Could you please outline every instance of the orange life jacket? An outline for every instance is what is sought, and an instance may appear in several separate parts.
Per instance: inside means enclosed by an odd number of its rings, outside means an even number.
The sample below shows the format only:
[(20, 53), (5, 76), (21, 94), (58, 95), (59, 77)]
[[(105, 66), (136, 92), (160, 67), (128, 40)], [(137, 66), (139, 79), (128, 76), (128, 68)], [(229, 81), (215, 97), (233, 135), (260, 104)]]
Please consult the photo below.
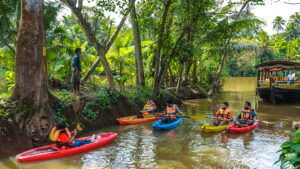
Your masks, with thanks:
[(167, 109), (165, 117), (172, 119), (176, 119), (177, 118), (175, 114), (176, 114), (176, 109), (177, 105), (175, 104), (174, 103), (171, 107), (167, 106)]
[[(65, 149), (67, 144), (68, 144), (70, 143), (62, 143), (59, 138), (59, 134), (63, 131), (65, 131), (65, 132), (69, 138), (71, 138), (71, 134), (68, 128), (66, 127), (65, 129), (61, 130), (57, 130), (55, 126), (51, 131), (49, 137), (52, 141), (56, 142), (57, 147), (61, 149)], [(73, 143), (70, 144), (73, 144), (74, 142), (73, 140)]]
[(241, 112), (241, 116), (240, 120), (244, 121), (253, 120), (252, 114), (251, 113), (252, 109), (253, 111), (254, 109), (250, 107), (249, 109), (245, 110), (245, 109)]
[(217, 113), (216, 115), (218, 120), (231, 120), (232, 119), (231, 116), (231, 109), (229, 108), (225, 109), (225, 110), (221, 108), (220, 109)]

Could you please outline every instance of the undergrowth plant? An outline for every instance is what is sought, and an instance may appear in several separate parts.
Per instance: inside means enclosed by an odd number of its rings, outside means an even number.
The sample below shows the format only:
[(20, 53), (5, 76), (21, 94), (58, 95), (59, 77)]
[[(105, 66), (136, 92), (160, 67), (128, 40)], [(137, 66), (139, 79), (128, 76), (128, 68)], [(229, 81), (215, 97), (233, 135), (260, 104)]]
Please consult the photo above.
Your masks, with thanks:
[(144, 88), (139, 86), (138, 87), (128, 90), (124, 91), (123, 94), (128, 100), (129, 104), (131, 104), (134, 108), (135, 110), (139, 110), (147, 101), (149, 99), (153, 97), (153, 94), (152, 89), (148, 88)]
[(84, 116), (86, 116), (91, 119), (93, 120), (97, 118), (99, 115), (100, 111), (106, 110), (108, 109), (112, 109), (112, 104), (117, 102), (120, 95), (120, 93), (116, 90), (112, 90), (108, 88), (104, 88), (104, 90), (101, 90), (96, 93), (96, 98), (95, 98), (92, 100), (86, 102), (82, 112)]
[(279, 166), (283, 169), (299, 169), (300, 167), (300, 130), (296, 131), (298, 132), (291, 132), (290, 135), (294, 136), (294, 139), (292, 141), (288, 141), (284, 142), (281, 146), (281, 149), (277, 152), (281, 152), (281, 154), (278, 161), (273, 164), (275, 164), (279, 162), (281, 162), (281, 166)]
[(72, 104), (76, 98), (75, 94), (64, 89), (63, 90), (54, 92), (52, 94), (57, 97), (60, 101), (58, 104), (56, 112), (55, 117), (56, 120), (60, 120), (65, 121), (67, 126), (69, 127), (69, 123), (68, 125), (67, 120), (63, 113), (63, 110), (68, 106), (72, 105)]

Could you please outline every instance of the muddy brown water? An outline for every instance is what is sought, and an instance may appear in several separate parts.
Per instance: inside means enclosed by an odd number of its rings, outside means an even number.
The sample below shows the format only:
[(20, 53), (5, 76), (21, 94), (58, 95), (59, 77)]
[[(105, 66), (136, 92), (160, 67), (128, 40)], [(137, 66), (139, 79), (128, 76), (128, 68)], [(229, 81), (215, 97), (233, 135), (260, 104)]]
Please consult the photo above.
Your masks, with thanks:
[[(154, 131), (150, 123), (135, 125), (116, 125), (107, 127), (93, 133), (115, 132), (119, 135), (111, 144), (91, 151), (63, 158), (40, 162), (28, 163), (19, 163), (12, 157), (0, 160), (0, 169), (18, 168), (27, 169), (61, 169), (68, 168), (72, 169), (109, 168), (174, 168), (182, 169), (189, 168), (259, 168), (263, 169), (274, 168), (279, 168), (279, 164), (273, 165), (280, 154), (275, 152), (280, 148), (281, 143), (289, 139), (288, 134), (292, 126), (292, 122), (300, 119), (300, 104), (288, 104), (274, 105), (261, 101), (255, 94), (256, 78), (229, 78), (224, 86), (224, 92), (211, 99), (188, 100), (180, 107), (181, 111), (191, 115), (204, 115), (211, 117), (212, 104), (219, 106), (223, 101), (228, 101), (235, 115), (242, 109), (244, 101), (250, 101), (255, 109), (257, 113), (258, 118), (261, 122), (258, 128), (252, 132), (240, 134), (228, 134), (227, 132), (211, 133), (204, 133), (200, 130), (200, 126), (210, 120), (197, 121), (190, 119), (184, 119), (183, 123), (175, 129), (170, 131)], [(1, 144), (1, 148), (6, 147)]]

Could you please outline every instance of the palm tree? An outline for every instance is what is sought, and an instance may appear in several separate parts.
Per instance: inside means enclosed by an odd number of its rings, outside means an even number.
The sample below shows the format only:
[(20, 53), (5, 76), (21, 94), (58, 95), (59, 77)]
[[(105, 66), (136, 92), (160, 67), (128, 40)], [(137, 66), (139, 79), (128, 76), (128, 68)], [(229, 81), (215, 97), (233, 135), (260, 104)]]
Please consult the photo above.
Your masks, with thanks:
[(281, 16), (277, 16), (272, 23), (273, 23), (273, 31), (274, 29), (277, 33), (277, 35), (280, 31), (284, 30), (283, 26), (284, 26), (286, 22)]
[(274, 56), (275, 54), (275, 50), (270, 46), (270, 42), (268, 38), (269, 38), (266, 32), (262, 30), (262, 31), (259, 32), (257, 40), (257, 45), (261, 47), (262, 50), (260, 50), (259, 59), (260, 59), (260, 63), (265, 62), (263, 61), (268, 61), (270, 56)]
[(298, 37), (300, 37), (300, 13), (298, 12), (294, 13), (296, 14), (290, 16), (289, 23), (288, 21), (287, 27), (285, 32), (287, 36), (286, 36), (288, 40), (294, 40)]

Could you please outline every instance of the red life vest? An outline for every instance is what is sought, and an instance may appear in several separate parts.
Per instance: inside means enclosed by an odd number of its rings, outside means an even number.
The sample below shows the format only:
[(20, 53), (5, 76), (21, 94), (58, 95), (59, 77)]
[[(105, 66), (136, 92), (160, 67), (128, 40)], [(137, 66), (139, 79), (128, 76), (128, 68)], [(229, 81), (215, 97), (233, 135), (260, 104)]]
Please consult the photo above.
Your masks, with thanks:
[(174, 103), (171, 107), (167, 106), (167, 109), (165, 117), (172, 119), (176, 119), (177, 118), (176, 115), (176, 109), (177, 105), (175, 104)]
[(59, 136), (62, 132), (64, 133), (70, 138), (71, 138), (71, 134), (69, 130), (67, 129), (69, 128), (66, 128), (62, 130), (56, 130), (56, 127), (54, 127), (51, 131), (49, 136), (52, 141), (56, 142), (57, 147), (61, 149), (65, 149), (68, 145), (70, 145), (74, 143), (74, 140), (73, 143), (62, 143), (60, 139), (59, 140)]
[(232, 119), (231, 114), (231, 109), (230, 108), (226, 108), (225, 110), (221, 108), (220, 109), (217, 113), (216, 116), (218, 120), (231, 120)]
[(253, 120), (252, 114), (251, 113), (252, 109), (253, 111), (254, 109), (250, 107), (249, 109), (245, 110), (245, 109), (241, 112), (241, 116), (240, 120), (244, 121)]

